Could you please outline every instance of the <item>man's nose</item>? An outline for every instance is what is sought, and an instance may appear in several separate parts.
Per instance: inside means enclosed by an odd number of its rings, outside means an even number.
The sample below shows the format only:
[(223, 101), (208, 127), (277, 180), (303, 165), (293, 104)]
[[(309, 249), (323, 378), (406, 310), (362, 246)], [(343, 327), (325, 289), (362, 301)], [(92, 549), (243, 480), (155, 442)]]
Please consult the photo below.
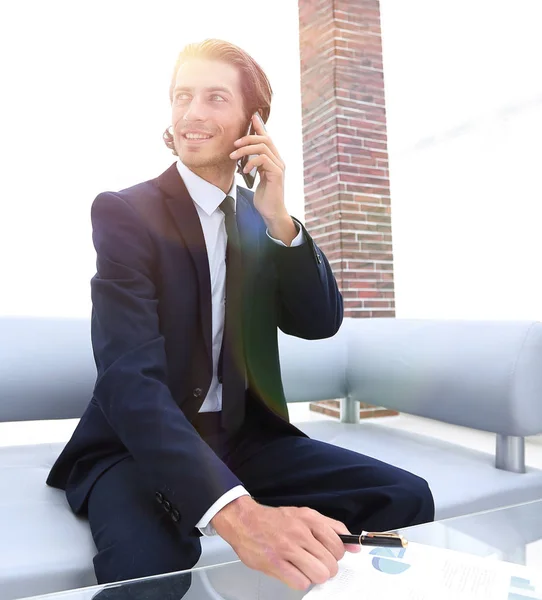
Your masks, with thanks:
[(196, 121), (205, 120), (205, 108), (203, 102), (197, 98), (193, 98), (188, 105), (184, 114), (184, 121)]

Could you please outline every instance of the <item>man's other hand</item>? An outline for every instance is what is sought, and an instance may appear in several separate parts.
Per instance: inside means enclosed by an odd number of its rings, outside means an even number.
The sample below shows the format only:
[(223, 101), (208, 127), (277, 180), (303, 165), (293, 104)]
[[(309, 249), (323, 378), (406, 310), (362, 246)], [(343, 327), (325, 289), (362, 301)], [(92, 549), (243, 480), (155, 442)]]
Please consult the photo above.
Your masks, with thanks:
[(270, 507), (259, 504), (248, 496), (244, 496), (228, 504), (211, 521), (217, 533), (231, 545), (243, 563), (249, 567), (279, 579), (294, 589), (305, 590), (312, 584), (321, 584), (338, 573), (338, 561), (344, 556), (345, 551), (356, 552), (361, 549), (357, 545), (344, 545), (337, 534), (346, 534), (350, 533), (344, 524), (327, 517), (312, 509), (293, 507)]

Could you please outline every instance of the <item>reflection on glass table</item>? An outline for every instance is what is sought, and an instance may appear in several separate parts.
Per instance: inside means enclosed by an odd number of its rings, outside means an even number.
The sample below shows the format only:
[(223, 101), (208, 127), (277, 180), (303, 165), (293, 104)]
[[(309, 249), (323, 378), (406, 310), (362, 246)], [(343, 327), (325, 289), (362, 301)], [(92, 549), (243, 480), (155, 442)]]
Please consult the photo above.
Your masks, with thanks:
[(505, 508), (453, 518), (414, 527), (403, 529), (402, 533), (411, 541), (497, 559), (524, 565), (542, 568), (542, 500)]
[[(64, 600), (179, 600), (183, 598), (187, 600), (300, 600), (307, 593), (293, 590), (276, 580), (250, 569), (238, 560), (226, 564), (200, 568), (189, 571), (136, 580), (110, 586), (98, 586), (37, 597), (33, 599)], [(455, 518), (404, 529), (400, 532), (410, 541), (464, 552), (493, 559), (505, 560), (533, 567), (538, 570), (542, 568), (542, 500), (524, 504)]]

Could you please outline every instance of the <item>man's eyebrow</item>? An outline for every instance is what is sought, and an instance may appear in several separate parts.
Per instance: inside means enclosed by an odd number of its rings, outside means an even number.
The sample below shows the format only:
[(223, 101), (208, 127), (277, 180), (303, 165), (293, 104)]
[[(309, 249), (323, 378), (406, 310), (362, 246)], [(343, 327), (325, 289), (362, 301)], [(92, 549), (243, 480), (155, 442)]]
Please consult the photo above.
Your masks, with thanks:
[[(209, 92), (215, 92), (217, 91), (229, 94), (231, 96), (233, 95), (231, 91), (227, 88), (222, 86), (213, 86), (205, 88), (204, 87), (204, 91)], [(178, 86), (174, 88), (174, 92), (185, 91), (192, 92), (194, 88), (186, 86)]]

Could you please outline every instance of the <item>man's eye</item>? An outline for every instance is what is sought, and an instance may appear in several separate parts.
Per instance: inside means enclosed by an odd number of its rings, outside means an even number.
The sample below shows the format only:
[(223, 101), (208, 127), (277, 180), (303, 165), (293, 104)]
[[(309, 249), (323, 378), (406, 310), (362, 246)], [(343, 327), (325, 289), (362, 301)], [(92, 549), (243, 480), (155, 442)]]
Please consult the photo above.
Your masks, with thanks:
[(188, 96), (188, 94), (182, 93), (181, 94), (177, 94), (174, 99), (176, 103), (184, 100), (185, 99), (184, 97)]
[(210, 97), (213, 98), (218, 98), (222, 101), (224, 101), (224, 99), (221, 95), (215, 94), (214, 94)]

